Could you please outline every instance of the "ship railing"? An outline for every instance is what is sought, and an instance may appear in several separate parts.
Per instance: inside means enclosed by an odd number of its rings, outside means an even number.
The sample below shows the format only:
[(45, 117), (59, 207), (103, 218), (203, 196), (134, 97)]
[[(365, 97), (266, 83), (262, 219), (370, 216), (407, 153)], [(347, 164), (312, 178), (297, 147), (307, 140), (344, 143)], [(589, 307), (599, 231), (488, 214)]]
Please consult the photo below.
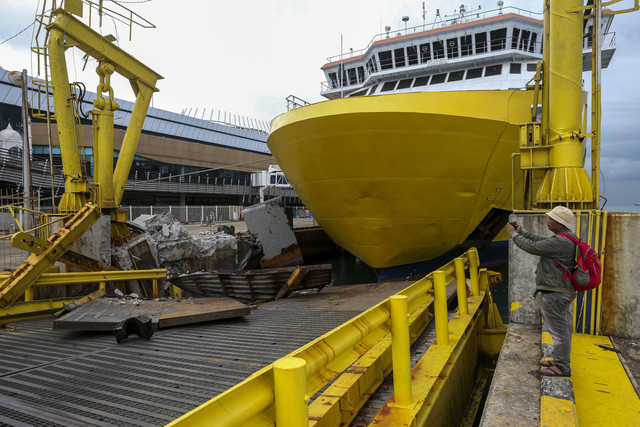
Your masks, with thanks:
[[(213, 423), (219, 426), (269, 425), (288, 426), (313, 425), (348, 425), (366, 401), (389, 373), (393, 371), (394, 392), (393, 407), (384, 408), (380, 412), (403, 411), (402, 420), (416, 416), (416, 411), (425, 411), (427, 393), (442, 389), (450, 376), (450, 358), (474, 354), (476, 340), (467, 338), (480, 328), (484, 331), (504, 329), (488, 287), (500, 274), (478, 268), (479, 260), (476, 249), (472, 248), (468, 252), (349, 321), (250, 376), (244, 381), (172, 422), (167, 426), (207, 425)], [(412, 369), (410, 358), (410, 344), (416, 341), (435, 317), (436, 340)], [(457, 295), (458, 309), (454, 314), (448, 311), (447, 283)]]
[(542, 20), (543, 14), (512, 6), (497, 9), (487, 10), (471, 10), (467, 11), (463, 14), (445, 15), (445, 19), (436, 20), (429, 24), (425, 23), (404, 29), (399, 29), (388, 32), (376, 34), (366, 46), (365, 48), (331, 56), (326, 59), (328, 63), (334, 62), (362, 55), (367, 52), (375, 42), (387, 39), (415, 34), (439, 28), (442, 28), (466, 22), (470, 22), (507, 13), (512, 13), (531, 18)]
[(286, 99), (287, 103), (287, 111), (302, 107), (309, 105), (310, 105), (310, 103), (297, 97), (293, 95), (289, 95)]

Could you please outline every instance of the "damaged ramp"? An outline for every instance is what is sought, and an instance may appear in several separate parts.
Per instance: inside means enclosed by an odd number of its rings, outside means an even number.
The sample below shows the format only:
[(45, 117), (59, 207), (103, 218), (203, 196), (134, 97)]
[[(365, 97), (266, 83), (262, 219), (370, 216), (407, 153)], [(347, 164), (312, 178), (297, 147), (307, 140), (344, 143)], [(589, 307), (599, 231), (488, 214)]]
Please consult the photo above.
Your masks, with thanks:
[(53, 330), (98, 331), (113, 331), (116, 324), (127, 319), (140, 316), (146, 316), (150, 318), (154, 330), (174, 326), (243, 316), (249, 313), (250, 307), (231, 298), (221, 297), (217, 298), (194, 298), (178, 300), (149, 300), (106, 298), (94, 300), (83, 305), (53, 322)]

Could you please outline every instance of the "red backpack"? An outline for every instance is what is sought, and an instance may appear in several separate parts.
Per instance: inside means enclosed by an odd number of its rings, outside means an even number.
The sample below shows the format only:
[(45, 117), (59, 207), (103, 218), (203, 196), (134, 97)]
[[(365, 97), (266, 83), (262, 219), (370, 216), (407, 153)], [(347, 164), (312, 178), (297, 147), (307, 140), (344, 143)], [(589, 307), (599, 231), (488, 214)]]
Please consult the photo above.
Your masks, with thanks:
[(568, 272), (565, 268), (556, 261), (555, 264), (565, 272), (564, 278), (569, 278), (576, 291), (585, 291), (597, 288), (601, 282), (601, 262), (595, 250), (586, 243), (567, 234), (560, 233), (557, 235), (567, 237), (577, 245), (577, 257), (576, 255), (577, 266), (572, 273)]

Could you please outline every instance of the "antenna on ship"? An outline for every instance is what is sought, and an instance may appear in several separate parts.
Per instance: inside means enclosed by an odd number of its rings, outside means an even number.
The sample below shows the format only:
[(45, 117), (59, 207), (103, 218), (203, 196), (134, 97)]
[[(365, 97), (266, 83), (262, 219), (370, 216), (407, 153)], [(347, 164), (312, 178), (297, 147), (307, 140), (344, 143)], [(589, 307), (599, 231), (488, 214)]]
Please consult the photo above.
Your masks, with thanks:
[(385, 26), (386, 36), (387, 40), (389, 37), (389, 33), (391, 29), (391, 27), (389, 26)]
[(423, 10), (422, 14), (423, 24), (423, 31), (425, 30), (426, 26), (426, 11), (425, 2), (422, 2), (422, 6)]
[(497, 14), (502, 15), (503, 13), (503, 8), (504, 2), (501, 0), (499, 0), (497, 3), (498, 9), (499, 7), (499, 13)]
[(405, 35), (408, 34), (407, 29), (407, 23), (409, 20), (409, 16), (403, 16), (402, 19), (403, 23), (404, 21), (405, 27)]

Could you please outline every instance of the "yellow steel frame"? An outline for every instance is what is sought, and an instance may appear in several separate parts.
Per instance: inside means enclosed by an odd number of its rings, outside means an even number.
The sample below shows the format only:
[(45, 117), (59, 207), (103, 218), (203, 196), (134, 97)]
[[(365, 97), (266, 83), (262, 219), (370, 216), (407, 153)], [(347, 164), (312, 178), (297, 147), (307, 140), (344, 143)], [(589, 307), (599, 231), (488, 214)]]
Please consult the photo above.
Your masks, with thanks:
[[(49, 33), (49, 42), (48, 47), (61, 150), (66, 179), (65, 186), (66, 193), (60, 205), (60, 211), (72, 211), (78, 209), (84, 202), (84, 193), (89, 190), (81, 175), (73, 110), (70, 99), (68, 74), (64, 54), (69, 47), (76, 47), (95, 59), (99, 62), (98, 73), (101, 77), (94, 113), (97, 118), (100, 131), (96, 133), (96, 153), (101, 163), (96, 165), (98, 190), (103, 193), (98, 197), (106, 209), (119, 205), (137, 146), (145, 116), (150, 103), (152, 93), (158, 90), (155, 86), (161, 76), (77, 19), (69, 12), (63, 9), (56, 9), (51, 14), (56, 18), (46, 27)], [(114, 172), (111, 162), (113, 157), (113, 133), (112, 111), (117, 109), (109, 83), (110, 74), (116, 72), (129, 80), (136, 96), (136, 100)], [(109, 97), (107, 101), (100, 95), (104, 92), (109, 92)]]
[[(30, 286), (39, 286), (66, 285), (84, 283), (100, 283), (100, 288), (104, 288), (106, 282), (113, 281), (140, 280), (144, 279), (153, 280), (155, 297), (157, 297), (157, 280), (166, 278), (167, 274), (167, 269), (156, 269), (152, 270), (111, 271), (89, 272), (59, 273), (44, 273)], [(51, 313), (65, 305), (75, 301), (78, 297), (71, 299), (64, 299), (31, 301), (25, 293), (25, 303), (16, 303), (8, 307), (0, 308), (0, 319), (17, 318), (26, 318)], [(10, 273), (0, 273), (0, 280), (6, 280), (10, 275)]]
[[(382, 382), (392, 369), (398, 377), (395, 382), (396, 391), (401, 390), (400, 400), (404, 402), (402, 417), (416, 419), (428, 410), (418, 396), (440, 387), (446, 376), (430, 383), (409, 374), (408, 359), (409, 343), (416, 340), (434, 316), (434, 303), (445, 304), (444, 315), (439, 309), (436, 313), (436, 329), (450, 340), (449, 344), (436, 344), (438, 360), (444, 360), (444, 369), (450, 369), (448, 361), (463, 343), (460, 333), (468, 337), (472, 328), (486, 327), (488, 317), (493, 320), (491, 327), (503, 329), (500, 320), (494, 318), (495, 306), (489, 298), (488, 288), (492, 275), (485, 269), (478, 271), (477, 251), (473, 248), (457, 261), (453, 261), (346, 323), (250, 376), (246, 380), (169, 424), (175, 426), (207, 425), (215, 422), (216, 426), (272, 425), (285, 426), (297, 426), (308, 423), (315, 426), (343, 425), (349, 423), (371, 394)], [(469, 268), (472, 294), (468, 299), (467, 314), (459, 314), (447, 326), (445, 283), (464, 277), (463, 268)], [(458, 292), (467, 292), (467, 280), (457, 280)], [(328, 388), (308, 406), (309, 397), (330, 384)], [(287, 399), (286, 414), (279, 410), (281, 399)], [(480, 311), (485, 307), (490, 307), (491, 311)]]
[[(5, 308), (11, 305), (21, 295), (67, 251), (77, 239), (97, 221), (100, 215), (96, 205), (92, 203), (88, 203), (72, 217), (57, 231), (49, 237), (46, 241), (38, 239), (40, 246), (35, 253), (31, 254), (13, 273), (0, 283), (0, 307)], [(23, 233), (16, 233), (12, 238), (12, 246), (20, 246), (17, 240), (25, 237)]]

